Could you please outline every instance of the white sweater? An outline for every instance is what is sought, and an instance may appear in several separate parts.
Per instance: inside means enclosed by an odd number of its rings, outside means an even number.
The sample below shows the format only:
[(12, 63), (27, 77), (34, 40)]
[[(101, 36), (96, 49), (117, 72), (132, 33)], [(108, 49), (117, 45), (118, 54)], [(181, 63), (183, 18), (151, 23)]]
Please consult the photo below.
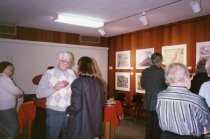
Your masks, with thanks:
[[(55, 69), (51, 69), (46, 72), (42, 77), (36, 91), (36, 94), (37, 98), (42, 98), (46, 97), (47, 99), (46, 103), (46, 107), (57, 111), (65, 111), (68, 106), (70, 106), (71, 90), (71, 84), (76, 77), (75, 73), (71, 70), (63, 71), (61, 70), (57, 67), (53, 68)], [(65, 80), (69, 82), (68, 86), (59, 90), (59, 91), (54, 90), (53, 88), (58, 81), (62, 81)]]

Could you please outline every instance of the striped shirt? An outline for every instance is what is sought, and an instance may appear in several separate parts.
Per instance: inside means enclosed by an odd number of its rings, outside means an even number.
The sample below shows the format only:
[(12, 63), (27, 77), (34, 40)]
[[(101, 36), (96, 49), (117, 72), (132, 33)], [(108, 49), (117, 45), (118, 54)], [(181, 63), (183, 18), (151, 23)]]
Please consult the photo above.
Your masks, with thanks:
[(158, 99), (156, 107), (156, 110), (158, 115), (160, 128), (164, 131), (168, 131), (176, 134), (183, 135), (188, 135), (197, 136), (197, 137), (204, 133), (204, 128), (206, 128), (206, 130), (210, 132), (210, 112), (207, 105), (205, 101), (202, 97), (192, 93), (187, 88), (183, 87), (170, 86), (165, 90), (163, 91), (158, 94)]

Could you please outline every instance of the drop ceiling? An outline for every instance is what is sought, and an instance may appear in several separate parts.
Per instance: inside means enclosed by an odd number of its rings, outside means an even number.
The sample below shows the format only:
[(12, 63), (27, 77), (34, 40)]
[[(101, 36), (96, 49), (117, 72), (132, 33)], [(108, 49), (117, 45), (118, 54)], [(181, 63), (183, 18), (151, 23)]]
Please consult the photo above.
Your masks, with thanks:
[[(57, 23), (53, 21), (53, 16), (59, 13), (64, 13), (77, 15), (91, 17), (97, 19), (103, 20), (105, 23), (104, 29), (106, 33), (103, 37), (109, 37), (131, 32), (145, 29), (166, 24), (210, 14), (210, 0), (201, 0), (201, 4), (202, 8), (201, 12), (197, 13), (193, 13), (189, 3), (190, 3), (190, 0), (0, 0), (0, 24), (13, 25), (48, 30), (71, 33), (92, 36), (100, 36), (98, 29), (94, 28), (83, 27), (74, 25), (67, 24)], [(149, 21), (149, 25), (145, 26), (139, 21), (142, 12), (146, 11), (146, 15)]]

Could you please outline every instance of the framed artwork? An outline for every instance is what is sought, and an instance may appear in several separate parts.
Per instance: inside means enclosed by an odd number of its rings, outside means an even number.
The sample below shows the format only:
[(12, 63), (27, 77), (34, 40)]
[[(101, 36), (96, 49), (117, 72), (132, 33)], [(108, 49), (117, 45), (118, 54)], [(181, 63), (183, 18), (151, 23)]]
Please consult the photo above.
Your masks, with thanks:
[(118, 90), (126, 91), (130, 91), (130, 72), (115, 72), (115, 89)]
[(150, 61), (151, 56), (154, 52), (154, 48), (148, 48), (146, 49), (140, 49), (136, 50), (136, 69), (144, 69), (152, 65), (151, 60)]
[(116, 69), (130, 69), (130, 51), (118, 51), (120, 52), (116, 52)]
[(142, 73), (136, 73), (136, 77), (135, 81), (136, 85), (136, 93), (145, 93), (145, 91), (146, 90), (142, 89), (141, 84), (141, 77)]
[(200, 59), (205, 58), (210, 58), (210, 41), (206, 42), (197, 42), (196, 45), (196, 64)]
[(167, 66), (172, 63), (177, 62), (181, 63), (185, 65), (187, 65), (187, 44), (181, 44), (181, 45), (165, 46), (162, 47), (163, 63), (164, 64)]

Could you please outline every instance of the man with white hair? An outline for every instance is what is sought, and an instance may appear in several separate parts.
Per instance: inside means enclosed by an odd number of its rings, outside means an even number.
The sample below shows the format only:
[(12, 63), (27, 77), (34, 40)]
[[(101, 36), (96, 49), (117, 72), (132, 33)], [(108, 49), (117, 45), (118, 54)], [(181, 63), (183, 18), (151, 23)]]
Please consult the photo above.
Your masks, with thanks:
[(158, 94), (157, 101), (156, 110), (158, 115), (160, 128), (164, 131), (162, 132), (161, 139), (198, 139), (202, 134), (206, 134), (210, 132), (210, 112), (207, 105), (205, 101), (201, 96), (194, 94), (189, 90), (191, 83), (191, 79), (188, 71), (185, 65), (178, 63), (171, 63), (167, 68), (165, 72), (165, 76), (166, 82), (169, 86)]
[[(201, 86), (200, 90), (199, 91), (199, 95), (200, 95), (205, 98), (209, 108), (210, 108), (210, 81), (206, 81), (208, 82), (204, 82)], [(205, 70), (206, 70), (208, 76), (210, 76), (210, 60), (209, 58), (206, 62), (205, 66)]]
[(37, 88), (36, 93), (37, 98), (46, 98), (46, 139), (59, 139), (60, 134), (62, 133), (62, 137), (66, 139), (67, 118), (65, 114), (65, 111), (68, 106), (70, 106), (71, 90), (71, 84), (76, 77), (75, 73), (71, 70), (69, 68), (73, 58), (71, 54), (67, 52), (59, 52), (57, 56), (57, 64), (53, 69), (47, 70), (45, 74), (43, 75)]

